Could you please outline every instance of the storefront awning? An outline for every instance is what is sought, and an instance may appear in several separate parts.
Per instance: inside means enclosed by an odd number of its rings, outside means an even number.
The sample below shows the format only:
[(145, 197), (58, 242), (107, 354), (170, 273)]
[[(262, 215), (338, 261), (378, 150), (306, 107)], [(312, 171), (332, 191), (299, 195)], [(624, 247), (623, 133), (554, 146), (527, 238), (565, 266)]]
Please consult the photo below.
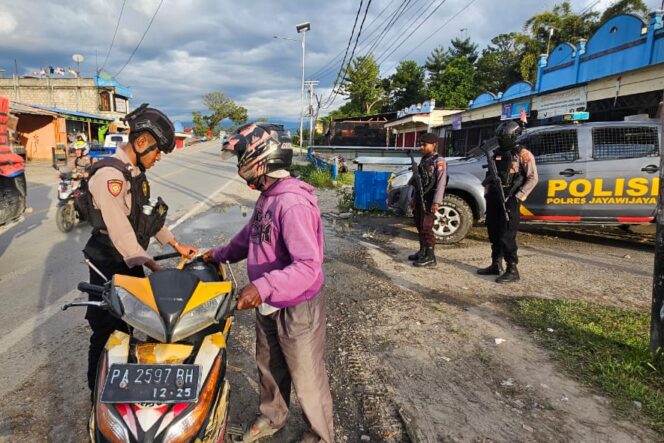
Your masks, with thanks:
[(420, 114), (416, 115), (411, 115), (389, 122), (384, 125), (385, 128), (390, 128), (408, 125), (413, 126), (413, 122), (416, 125), (420, 124), (428, 126), (430, 119), (429, 114)]
[(90, 123), (105, 124), (114, 120), (111, 118), (102, 116), (78, 111), (74, 111), (39, 105), (20, 103), (14, 103), (25, 108), (30, 108), (34, 111), (35, 109), (39, 110), (48, 111), (53, 114), (56, 114), (69, 120), (81, 121)]

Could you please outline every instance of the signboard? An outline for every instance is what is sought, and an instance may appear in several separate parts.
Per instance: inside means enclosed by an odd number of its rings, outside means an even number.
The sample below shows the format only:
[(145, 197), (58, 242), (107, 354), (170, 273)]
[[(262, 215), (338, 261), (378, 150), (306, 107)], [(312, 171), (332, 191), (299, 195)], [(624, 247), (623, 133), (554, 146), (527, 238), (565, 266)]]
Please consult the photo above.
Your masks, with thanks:
[(530, 118), (530, 112), (531, 104), (529, 100), (524, 100), (526, 101), (521, 101), (502, 104), (501, 120), (511, 120), (518, 119), (522, 117), (522, 112), (525, 111), (525, 116)]
[(414, 104), (409, 107), (405, 108), (401, 110), (397, 111), (397, 118), (401, 118), (409, 115), (420, 114), (424, 114), (431, 113), (435, 108), (435, 100), (431, 99), (422, 103)]
[(115, 112), (123, 113), (127, 113), (127, 100), (123, 98), (115, 96), (114, 99), (115, 108)]
[(455, 130), (460, 130), (462, 126), (462, 114), (460, 113), (452, 115), (452, 129)]
[(538, 114), (538, 119), (543, 119), (568, 114), (573, 114), (577, 112), (586, 110), (587, 102), (587, 86), (582, 87), (540, 96), (534, 98)]

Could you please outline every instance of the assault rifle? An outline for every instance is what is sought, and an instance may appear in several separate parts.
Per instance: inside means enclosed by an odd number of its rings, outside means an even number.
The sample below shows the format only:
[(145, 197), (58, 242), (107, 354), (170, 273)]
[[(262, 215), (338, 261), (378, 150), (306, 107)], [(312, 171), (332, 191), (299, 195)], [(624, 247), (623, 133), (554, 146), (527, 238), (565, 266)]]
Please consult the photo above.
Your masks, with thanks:
[(492, 153), (493, 149), (497, 146), (497, 140), (495, 137), (482, 142), (479, 148), (485, 155), (487, 159), (487, 165), (488, 171), (487, 180), (488, 180), (487, 184), (494, 187), (499, 196), (501, 205), (506, 221), (509, 222), (510, 218), (506, 205), (507, 200), (503, 188), (502, 183), (499, 177), (494, 159)]
[(415, 186), (415, 191), (417, 195), (418, 201), (416, 202), (419, 206), (423, 215), (426, 211), (426, 208), (424, 200), (424, 194), (423, 187), (419, 170), (418, 166), (413, 156), (411, 151), (409, 154), (411, 161), (411, 168), (412, 172), (413, 182)]

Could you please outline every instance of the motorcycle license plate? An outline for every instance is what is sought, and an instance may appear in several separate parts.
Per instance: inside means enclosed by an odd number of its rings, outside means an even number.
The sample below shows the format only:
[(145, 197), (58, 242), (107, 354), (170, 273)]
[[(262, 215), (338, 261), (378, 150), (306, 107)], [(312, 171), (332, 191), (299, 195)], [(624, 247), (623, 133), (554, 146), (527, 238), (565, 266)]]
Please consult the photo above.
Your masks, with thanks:
[(185, 403), (197, 401), (200, 377), (200, 366), (191, 364), (180, 364), (176, 365), (162, 364), (112, 364), (108, 372), (100, 400), (105, 403)]

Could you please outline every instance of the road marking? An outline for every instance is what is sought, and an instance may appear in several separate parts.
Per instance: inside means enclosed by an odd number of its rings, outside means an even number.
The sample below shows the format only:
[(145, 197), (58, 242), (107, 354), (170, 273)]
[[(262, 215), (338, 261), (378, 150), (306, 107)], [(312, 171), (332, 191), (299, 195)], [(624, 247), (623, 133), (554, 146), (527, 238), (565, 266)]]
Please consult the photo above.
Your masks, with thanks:
[[(24, 322), (18, 327), (0, 339), (0, 356), (2, 355), (13, 347), (37, 328), (53, 316), (61, 311), (61, 306), (66, 303), (74, 300), (78, 294), (82, 294), (77, 290), (72, 290), (63, 296), (54, 303), (46, 307), (41, 311)], [(219, 194), (235, 180), (229, 180), (184, 215), (168, 228), (173, 229), (194, 215), (206, 205), (212, 206), (213, 200)]]
[(0, 356), (9, 350), (34, 331), (36, 327), (43, 324), (51, 317), (61, 311), (61, 306), (76, 299), (82, 293), (77, 290), (72, 290), (59, 299), (54, 303), (48, 306), (41, 311), (24, 322), (18, 327), (0, 339)]
[(181, 217), (174, 223), (167, 228), (171, 231), (182, 223), (196, 214), (201, 211), (204, 206), (212, 207), (213, 199), (223, 191), (223, 190), (236, 180), (230, 180), (225, 183), (213, 193), (197, 204), (194, 207)]

